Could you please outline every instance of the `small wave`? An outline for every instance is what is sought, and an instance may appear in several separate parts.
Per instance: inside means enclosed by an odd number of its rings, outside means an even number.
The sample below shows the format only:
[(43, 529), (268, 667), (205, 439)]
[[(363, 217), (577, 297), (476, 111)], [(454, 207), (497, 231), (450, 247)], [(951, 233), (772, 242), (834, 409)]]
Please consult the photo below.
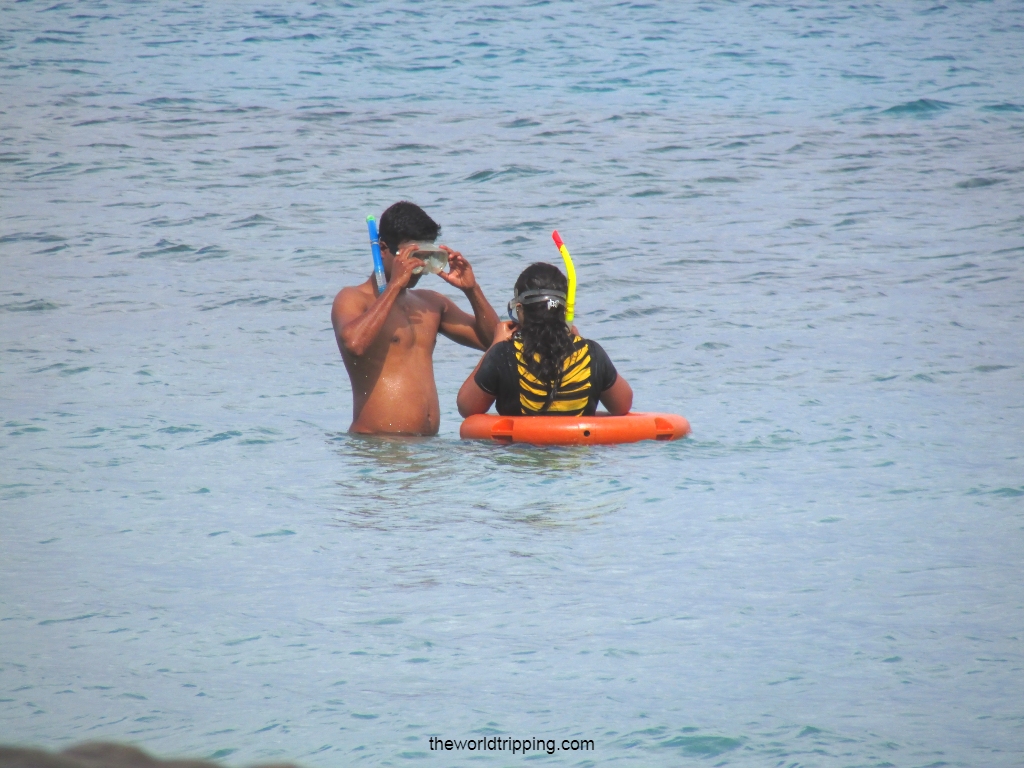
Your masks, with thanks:
[(240, 437), (242, 433), (238, 431), (230, 430), (232, 431), (221, 432), (200, 441), (196, 444), (202, 446), (224, 441), (236, 437)]
[(978, 188), (991, 186), (1002, 182), (1004, 180), (995, 178), (977, 177), (956, 183), (955, 188), (966, 189)]
[(210, 245), (212, 246), (206, 246), (195, 252), (194, 261), (225, 258), (228, 254), (227, 251), (220, 247)]
[(169, 134), (160, 138), (169, 141), (180, 141), (178, 140), (190, 141), (203, 138), (216, 138), (218, 134), (205, 132), (185, 132), (183, 133)]
[(583, 134), (588, 133), (585, 131), (568, 129), (570, 130), (553, 130), (540, 132), (536, 134), (537, 137), (544, 138), (553, 138), (561, 136), (577, 134)]
[(506, 179), (526, 177), (547, 174), (547, 171), (526, 166), (511, 165), (499, 170), (494, 170), (490, 169), (478, 171), (465, 178), (466, 181), (477, 182), (488, 181), (498, 179)]
[(229, 229), (241, 229), (254, 227), (274, 224), (274, 220), (260, 214), (255, 214), (248, 217), (234, 221)]
[(0, 310), (11, 312), (32, 312), (47, 311), (57, 309), (61, 306), (46, 300), (37, 299), (27, 301), (10, 303), (4, 305), (0, 305)]
[(706, 736), (694, 735), (692, 736), (678, 736), (658, 743), (658, 747), (679, 749), (685, 755), (708, 758), (718, 756), (742, 746), (743, 742), (739, 739), (717, 736)]
[(1000, 104), (990, 105), (980, 108), (985, 111), (998, 112), (1024, 112), (1024, 105), (1022, 105), (1011, 103), (1002, 103)]
[(867, 133), (862, 136), (863, 139), (905, 139), (918, 138), (920, 134), (916, 133)]
[(947, 110), (955, 106), (954, 104), (933, 99), (922, 98), (914, 101), (901, 104), (883, 110), (883, 114), (921, 116), (928, 115)]
[(501, 127), (506, 128), (536, 127), (541, 125), (541, 123), (529, 118), (518, 118), (509, 122), (500, 124)]
[(68, 618), (54, 619), (49, 619), (38, 622), (38, 626), (48, 626), (61, 623), (73, 622), (86, 620), (102, 615), (98, 613), (89, 613)]
[[(313, 112), (297, 115), (295, 119), (306, 122), (324, 122), (339, 118), (344, 118), (352, 116), (352, 112), (344, 110), (331, 110), (327, 111), (321, 111)], [(368, 122), (382, 122), (389, 123), (393, 121), (386, 119), (377, 121), (372, 120)]]
[(154, 250), (143, 251), (138, 254), (138, 258), (150, 258), (165, 255), (170, 255), (182, 253), (190, 253), (195, 251), (194, 247), (184, 244), (176, 244), (161, 238), (156, 245)]
[(618, 88), (614, 86), (600, 86), (578, 85), (573, 85), (568, 88), (569, 92), (586, 94), (605, 93), (609, 93), (618, 90)]
[(153, 250), (143, 251), (138, 254), (138, 258), (143, 259), (165, 256), (174, 256), (182, 254), (192, 254), (184, 260), (192, 262), (224, 258), (229, 255), (227, 251), (217, 246), (211, 245), (197, 249), (192, 246), (182, 243), (175, 243), (161, 239)]
[(967, 495), (992, 495), (1010, 498), (1014, 498), (1024, 496), (1024, 486), (1019, 487), (1003, 487), (995, 489), (981, 488), (973, 488), (967, 492)]
[(817, 147), (818, 145), (813, 142), (808, 142), (806, 141), (795, 144), (785, 151), (787, 154), (799, 152)]
[(158, 97), (153, 99), (145, 100), (139, 104), (143, 106), (175, 106), (192, 104), (197, 103), (195, 99), (184, 97), (175, 98), (173, 97)]
[(524, 221), (516, 223), (494, 227), (494, 231), (501, 232), (519, 232), (524, 230), (528, 231), (535, 230), (543, 231), (549, 226), (549, 222), (545, 221)]
[(24, 178), (32, 179), (55, 175), (63, 175), (82, 167), (80, 163), (69, 162), (67, 163), (61, 163), (38, 172), (29, 174)]
[(384, 151), (436, 151), (438, 148), (432, 145), (413, 143), (404, 143), (389, 147)]
[(650, 307), (645, 309), (637, 309), (633, 308), (611, 315), (608, 319), (615, 320), (623, 320), (633, 318), (637, 318), (646, 317), (660, 313), (665, 309), (662, 307)]
[(983, 365), (977, 366), (973, 369), (978, 372), (985, 373), (993, 372), (1012, 368), (1014, 366), (1008, 365), (993, 364), (989, 365)]
[(171, 219), (165, 216), (161, 216), (143, 221), (141, 225), (156, 227), (172, 227), (189, 226), (194, 224), (200, 222), (221, 217), (223, 214), (211, 213), (208, 213), (197, 216), (193, 216), (180, 219)]
[(32, 44), (81, 44), (82, 40), (71, 40), (63, 38), (43, 36), (39, 36), (32, 40)]

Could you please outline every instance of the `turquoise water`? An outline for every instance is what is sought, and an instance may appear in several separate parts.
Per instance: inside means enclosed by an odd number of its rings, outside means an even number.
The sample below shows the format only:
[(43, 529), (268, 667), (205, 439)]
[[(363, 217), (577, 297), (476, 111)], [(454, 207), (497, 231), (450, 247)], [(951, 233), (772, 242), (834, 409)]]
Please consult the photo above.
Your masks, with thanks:
[[(522, 765), (520, 754), (430, 751), (429, 737), (593, 738), (593, 752), (530, 753), (550, 765), (1011, 766), (1024, 763), (1024, 378), (1024, 59), (1024, 6), (1002, 3), (443, 4), (18, 2), (0, 9), (0, 742), (55, 747), (93, 739), (128, 740), (158, 754), (311, 765)], [(434, 440), (350, 438), (351, 395), (329, 323), (332, 296), (371, 272), (363, 218), (404, 197), (421, 203), (443, 226), (443, 241), (465, 252), (496, 308), (507, 302), (515, 276), (531, 260), (558, 261), (549, 231), (558, 228), (578, 263), (578, 327), (601, 343), (636, 390), (636, 408), (686, 414), (695, 432), (685, 441), (578, 450), (460, 443), (454, 398), (476, 355), (442, 340), (434, 353), (443, 424)], [(460, 298), (434, 277), (426, 285)]]

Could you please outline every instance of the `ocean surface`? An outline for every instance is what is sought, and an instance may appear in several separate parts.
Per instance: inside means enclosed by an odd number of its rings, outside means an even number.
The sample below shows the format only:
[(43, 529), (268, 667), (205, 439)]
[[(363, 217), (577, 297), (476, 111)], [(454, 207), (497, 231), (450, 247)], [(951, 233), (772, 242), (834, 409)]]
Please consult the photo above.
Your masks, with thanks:
[[(1022, 2), (825, 2), (66, 2), (0, 2), (0, 743), (58, 748), (88, 740), (130, 741), (158, 755), (324, 766), (486, 765), (645, 766), (1018, 766), (1024, 764), (1024, 10)], [(443, 422), (435, 439), (350, 437), (351, 393), (328, 318), (333, 295), (372, 269), (364, 219), (402, 198), (417, 201), (443, 225), (442, 241), (464, 252), (499, 312), (519, 271), (534, 260), (559, 261), (549, 233), (558, 228), (578, 265), (578, 328), (601, 343), (636, 392), (635, 408), (685, 414), (694, 430), (686, 441), (591, 448), (505, 447), (459, 441), (455, 394), (478, 354), (440, 339), (434, 356)], [(556, 739), (556, 751), (432, 751), (430, 737)], [(561, 750), (562, 739), (594, 740), (592, 751)], [(433, 277), (421, 283), (468, 303)]]

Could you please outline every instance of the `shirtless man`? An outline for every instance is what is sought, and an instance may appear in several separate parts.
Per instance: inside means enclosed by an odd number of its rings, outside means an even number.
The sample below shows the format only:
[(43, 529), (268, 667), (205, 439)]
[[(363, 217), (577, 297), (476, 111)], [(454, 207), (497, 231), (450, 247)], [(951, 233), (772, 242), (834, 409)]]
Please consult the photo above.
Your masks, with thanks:
[(462, 345), (482, 350), (489, 348), (498, 319), (476, 281), (471, 265), (460, 253), (441, 245), (448, 254), (449, 271), (438, 273), (443, 280), (464, 292), (475, 314), (470, 316), (444, 295), (428, 290), (412, 290), (425, 272), (413, 275), (413, 270), (425, 264), (412, 256), (419, 243), (434, 242), (441, 229), (418, 205), (403, 201), (390, 206), (380, 218), (379, 239), (388, 287), (378, 297), (374, 275), (357, 286), (345, 287), (337, 294), (332, 307), (332, 325), (353, 389), (353, 420), (349, 432), (372, 434), (436, 435), (439, 427), (439, 404), (431, 357), (439, 333)]

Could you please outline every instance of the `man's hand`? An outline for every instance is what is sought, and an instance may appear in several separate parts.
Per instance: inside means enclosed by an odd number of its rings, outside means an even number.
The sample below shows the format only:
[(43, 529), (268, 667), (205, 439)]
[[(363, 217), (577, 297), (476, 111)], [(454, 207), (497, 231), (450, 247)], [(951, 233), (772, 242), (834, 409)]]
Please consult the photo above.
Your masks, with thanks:
[(390, 283), (395, 283), (401, 288), (407, 286), (413, 275), (413, 270), (419, 267), (425, 267), (425, 262), (420, 259), (414, 258), (410, 255), (417, 250), (418, 246), (416, 243), (411, 243), (400, 248), (392, 262)]
[(453, 250), (442, 244), (441, 249), (448, 253), (449, 271), (438, 273), (441, 278), (451, 285), (464, 291), (468, 291), (476, 287), (476, 280), (471, 266), (461, 253)]
[(501, 342), (510, 340), (518, 328), (517, 324), (511, 321), (503, 321), (496, 324), (491, 347)]

